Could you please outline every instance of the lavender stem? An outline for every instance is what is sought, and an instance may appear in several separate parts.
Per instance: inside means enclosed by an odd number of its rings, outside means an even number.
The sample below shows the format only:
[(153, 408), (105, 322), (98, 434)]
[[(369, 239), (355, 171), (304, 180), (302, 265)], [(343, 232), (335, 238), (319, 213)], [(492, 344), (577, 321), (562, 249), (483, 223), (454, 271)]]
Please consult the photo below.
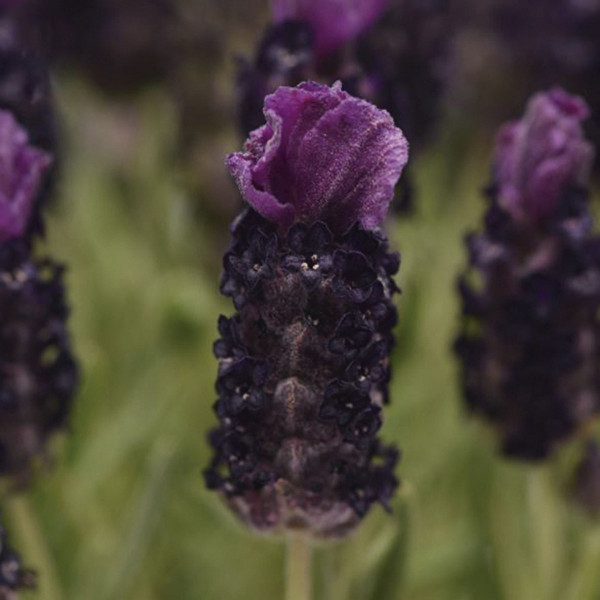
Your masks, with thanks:
[(285, 600), (311, 600), (312, 596), (312, 571), (311, 566), (312, 550), (310, 537), (303, 533), (290, 532), (286, 539), (286, 589)]

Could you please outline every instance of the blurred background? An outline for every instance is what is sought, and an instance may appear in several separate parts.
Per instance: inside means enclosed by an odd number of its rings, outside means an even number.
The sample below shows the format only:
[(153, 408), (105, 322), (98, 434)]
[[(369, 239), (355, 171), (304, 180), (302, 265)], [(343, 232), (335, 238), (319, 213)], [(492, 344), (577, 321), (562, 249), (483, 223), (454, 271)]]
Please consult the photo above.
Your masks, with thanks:
[[(240, 199), (224, 168), (224, 156), (242, 145), (236, 115), (238, 57), (251, 57), (270, 20), (267, 0), (211, 0), (91, 2), (60, 0), (23, 2), (29, 42), (50, 61), (60, 135), (60, 175), (42, 249), (68, 264), (67, 282), (72, 312), (70, 325), (83, 376), (67, 433), (52, 439), (48, 469), (41, 467), (28, 491), (2, 495), (2, 509), (7, 527), (26, 564), (38, 571), (39, 589), (21, 596), (43, 600), (277, 599), (283, 594), (284, 552), (282, 541), (247, 532), (205, 487), (201, 473), (211, 457), (204, 433), (217, 422), (212, 412), (216, 363), (212, 355), (218, 316), (234, 309), (217, 291), (221, 257), (228, 241), (227, 225), (239, 209)], [(489, 2), (454, 7), (453, 23), (464, 23), (451, 42), (453, 65), (445, 84), (436, 133), (410, 162), (416, 197), (410, 216), (392, 215), (385, 229), (401, 254), (398, 342), (393, 358), (392, 403), (386, 410), (382, 437), (402, 448), (401, 487), (390, 516), (377, 506), (351, 538), (318, 546), (315, 565), (318, 599), (407, 600), (529, 599), (596, 600), (600, 597), (600, 527), (570, 500), (573, 467), (582, 450), (574, 441), (541, 466), (518, 464), (498, 457), (494, 434), (465, 414), (451, 345), (458, 330), (459, 307), (454, 280), (467, 261), (462, 236), (480, 224), (485, 205), (480, 192), (488, 180), (494, 131), (507, 117), (520, 115), (528, 95), (539, 86), (525, 69), (543, 72), (523, 54), (512, 57), (492, 24)]]

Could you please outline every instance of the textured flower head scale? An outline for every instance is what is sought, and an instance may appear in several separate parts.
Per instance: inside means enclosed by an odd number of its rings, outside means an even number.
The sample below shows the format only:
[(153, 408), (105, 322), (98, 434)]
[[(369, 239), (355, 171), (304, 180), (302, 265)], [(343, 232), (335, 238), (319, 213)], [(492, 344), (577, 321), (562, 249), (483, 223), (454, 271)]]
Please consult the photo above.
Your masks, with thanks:
[(250, 207), (233, 224), (231, 249), (226, 253), (220, 291), (233, 299), (237, 312), (232, 318), (221, 317), (214, 352), (219, 361), (215, 410), (220, 424), (208, 436), (215, 452), (205, 476), (208, 487), (219, 491), (236, 514), (251, 527), (261, 530), (304, 529), (319, 537), (341, 536), (357, 524), (375, 501), (387, 505), (398, 483), (393, 472), (399, 455), (394, 447), (384, 445), (376, 435), (382, 423), (382, 407), (388, 402), (389, 354), (394, 340), (392, 330), (398, 317), (391, 297), (397, 290), (392, 278), (399, 268), (399, 254), (390, 252), (386, 238), (377, 228), (392, 197), (394, 186), (407, 160), (407, 141), (387, 113), (342, 91), (339, 85), (330, 87), (307, 82), (295, 88), (281, 88), (265, 100), (266, 125), (251, 134), (243, 152), (232, 154), (226, 162)]

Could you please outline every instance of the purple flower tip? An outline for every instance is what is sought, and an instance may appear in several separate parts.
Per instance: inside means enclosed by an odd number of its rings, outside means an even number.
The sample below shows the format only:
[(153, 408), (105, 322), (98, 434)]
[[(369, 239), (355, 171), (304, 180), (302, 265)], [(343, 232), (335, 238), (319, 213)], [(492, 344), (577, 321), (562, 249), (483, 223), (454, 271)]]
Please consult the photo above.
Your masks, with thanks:
[(543, 219), (552, 214), (560, 197), (569, 186), (586, 185), (593, 158), (593, 146), (585, 140), (581, 122), (589, 116), (589, 109), (582, 99), (568, 94), (559, 88), (533, 95), (529, 102), (524, 116), (521, 120), (508, 123), (501, 128), (496, 140), (495, 175), (502, 205), (517, 218), (537, 220)]
[(47, 153), (30, 145), (27, 132), (17, 122), (9, 111), (0, 110), (0, 242), (23, 235), (30, 217), (36, 195), (40, 187), (44, 174), (52, 161), (51, 157)]
[(317, 54), (324, 55), (356, 37), (376, 20), (389, 4), (391, 0), (271, 0), (273, 19), (276, 24), (286, 20), (300, 20), (308, 23), (313, 29)]
[(324, 221), (335, 231), (344, 231), (356, 222), (369, 229), (377, 227), (382, 221), (394, 193), (394, 187), (408, 159), (408, 143), (387, 112), (345, 93), (338, 82), (331, 87), (310, 82), (294, 87), (281, 87), (265, 99), (264, 110), (267, 123), (250, 134), (243, 151), (232, 154), (227, 158), (227, 165), (245, 200), (262, 216), (287, 229), (295, 221), (309, 222)]

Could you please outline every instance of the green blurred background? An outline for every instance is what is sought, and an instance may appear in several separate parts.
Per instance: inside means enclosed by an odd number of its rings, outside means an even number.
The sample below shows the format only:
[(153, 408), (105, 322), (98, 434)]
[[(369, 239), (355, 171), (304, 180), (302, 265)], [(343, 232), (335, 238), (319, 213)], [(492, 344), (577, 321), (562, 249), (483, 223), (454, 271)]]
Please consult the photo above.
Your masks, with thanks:
[[(267, 600), (283, 598), (284, 550), (282, 540), (252, 535), (236, 522), (203, 483), (201, 472), (210, 456), (204, 433), (216, 422), (212, 412), (216, 363), (211, 354), (218, 315), (232, 313), (232, 305), (218, 294), (220, 256), (227, 243), (226, 223), (238, 198), (223, 166), (224, 155), (240, 146), (232, 120), (233, 61), (228, 58), (206, 84), (223, 119), (218, 125), (200, 122), (195, 164), (182, 161), (178, 155), (175, 106), (161, 89), (148, 90), (126, 101), (109, 101), (78, 76), (65, 72), (56, 74), (56, 98), (63, 131), (63, 161), (58, 204), (48, 223), (47, 251), (70, 264), (67, 279), (72, 308), (71, 329), (84, 376), (68, 434), (52, 441), (50, 469), (42, 469), (29, 492), (8, 496), (2, 507), (14, 542), (26, 562), (39, 572), (39, 590), (22, 596), (44, 600)], [(315, 557), (316, 596), (321, 600), (551, 600), (598, 600), (600, 596), (600, 529), (570, 502), (568, 490), (578, 445), (568, 446), (547, 465), (532, 468), (497, 458), (493, 434), (463, 413), (451, 346), (460, 313), (453, 281), (466, 260), (461, 237), (479, 223), (484, 207), (480, 192), (487, 179), (492, 140), (488, 132), (470, 130), (458, 114), (448, 118), (438, 142), (412, 164), (419, 195), (415, 216), (390, 221), (387, 228), (394, 245), (402, 252), (399, 340), (393, 360), (392, 404), (386, 411), (383, 438), (402, 447), (401, 487), (391, 515), (375, 507), (359, 530), (345, 541), (319, 545)], [(253, 37), (247, 30), (232, 29), (227, 54), (248, 50)]]

